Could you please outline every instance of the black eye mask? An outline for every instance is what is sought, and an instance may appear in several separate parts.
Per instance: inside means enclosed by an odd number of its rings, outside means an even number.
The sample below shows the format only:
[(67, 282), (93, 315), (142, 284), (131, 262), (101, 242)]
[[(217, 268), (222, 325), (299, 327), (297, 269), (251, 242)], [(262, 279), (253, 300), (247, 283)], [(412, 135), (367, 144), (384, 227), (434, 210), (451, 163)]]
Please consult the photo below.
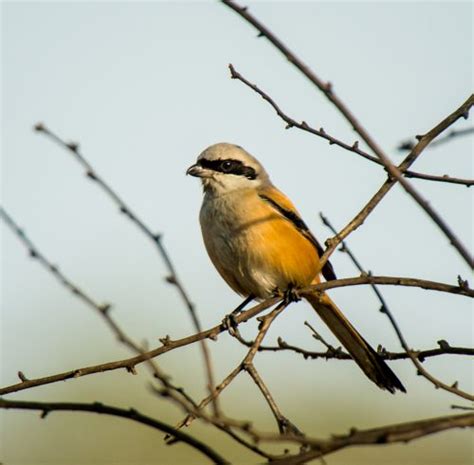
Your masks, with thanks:
[(228, 159), (220, 160), (222, 159), (214, 160), (200, 159), (197, 164), (204, 168), (223, 173), (227, 174), (231, 174), (245, 177), (250, 180), (254, 180), (257, 178), (257, 174), (254, 168), (244, 165), (240, 160)]

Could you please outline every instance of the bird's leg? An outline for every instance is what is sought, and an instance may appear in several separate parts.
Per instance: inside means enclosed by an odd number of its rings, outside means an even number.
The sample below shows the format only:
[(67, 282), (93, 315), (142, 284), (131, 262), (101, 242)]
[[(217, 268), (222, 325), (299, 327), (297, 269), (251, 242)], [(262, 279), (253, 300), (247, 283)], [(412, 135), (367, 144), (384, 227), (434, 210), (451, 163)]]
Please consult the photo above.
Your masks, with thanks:
[(233, 332), (237, 328), (238, 324), (235, 318), (255, 297), (252, 295), (250, 295), (240, 304), (229, 314), (225, 316), (222, 322), (224, 326), (229, 332)]
[(293, 284), (290, 283), (287, 289), (283, 294), (285, 302), (289, 304), (293, 302), (297, 302), (301, 300), (301, 298), (299, 295), (298, 291)]

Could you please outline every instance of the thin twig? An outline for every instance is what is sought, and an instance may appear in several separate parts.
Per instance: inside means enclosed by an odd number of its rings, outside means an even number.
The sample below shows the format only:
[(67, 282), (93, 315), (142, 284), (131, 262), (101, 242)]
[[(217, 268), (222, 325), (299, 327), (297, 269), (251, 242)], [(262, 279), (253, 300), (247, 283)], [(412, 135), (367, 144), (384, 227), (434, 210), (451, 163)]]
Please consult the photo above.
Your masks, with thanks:
[[(112, 370), (123, 369), (131, 371), (139, 364), (170, 351), (193, 343), (206, 338), (215, 339), (219, 333), (228, 330), (222, 323), (207, 330), (176, 340), (161, 338), (163, 345), (152, 350), (131, 358), (72, 370), (50, 376), (23, 381), (0, 389), (0, 395), (18, 391), (41, 385), (50, 384), (60, 381)], [(395, 277), (362, 276), (355, 278), (349, 278), (320, 283), (301, 290), (301, 293), (306, 292), (322, 291), (339, 287), (370, 284), (387, 285), (396, 285), (414, 287), (467, 296), (474, 297), (474, 290), (470, 289), (464, 281), (463, 286), (456, 286), (430, 281), (411, 278)], [(247, 321), (276, 303), (280, 299), (276, 297), (267, 300), (243, 312), (235, 317), (236, 324)]]
[[(397, 181), (394, 177), (389, 177), (356, 216), (334, 237), (326, 241), (327, 248), (321, 259), (321, 266), (323, 266), (339, 244), (350, 234), (362, 225), (367, 217), (390, 190), (395, 185)], [(456, 121), (468, 113), (474, 102), (474, 97), (471, 95), (462, 105), (419, 139), (417, 144), (398, 167), (399, 172), (403, 172), (407, 170), (429, 144), (440, 134)]]
[[(347, 106), (335, 93), (333, 85), (329, 82), (323, 81), (265, 26), (248, 12), (248, 8), (239, 6), (231, 0), (222, 0), (222, 2), (237, 13), (259, 31), (259, 35), (265, 37), (300, 71), (320, 90), (345, 118), (354, 130), (370, 148), (383, 164), (390, 175), (393, 183), (399, 182), (408, 194), (414, 199), (446, 236), (452, 245), (470, 267), (474, 270), (474, 259), (464, 245), (457, 237), (446, 222), (442, 218), (410, 183), (403, 175), (403, 171), (393, 164), (389, 158)], [(467, 106), (461, 116), (467, 118), (469, 109), (474, 103), (474, 95), (471, 95), (466, 102)]]
[[(33, 379), (29, 379), (24, 375), (21, 382), (0, 389), (0, 395), (2, 395), (39, 386), (98, 373), (120, 369), (125, 369), (127, 372), (134, 373), (136, 365), (180, 347), (186, 346), (195, 342), (205, 339), (215, 339), (219, 333), (226, 331), (227, 329), (224, 325), (220, 324), (209, 329), (178, 340), (173, 340), (166, 338), (161, 339), (163, 345), (155, 349), (133, 357), (117, 361), (75, 369), (49, 376)], [(276, 303), (280, 299), (276, 298), (272, 298), (265, 301), (238, 315), (235, 319), (237, 323), (241, 323), (250, 319)]]
[(45, 418), (50, 412), (57, 411), (78, 411), (109, 415), (123, 418), (143, 424), (163, 432), (169, 434), (199, 451), (210, 459), (213, 463), (222, 465), (230, 463), (206, 444), (186, 433), (182, 432), (159, 420), (142, 414), (134, 409), (123, 409), (103, 404), (98, 402), (90, 403), (66, 402), (42, 402), (26, 401), (8, 400), (0, 398), (0, 409), (7, 409), (36, 410), (41, 412), (41, 418)]
[[(174, 266), (168, 253), (162, 242), (162, 236), (153, 232), (134, 212), (124, 201), (114, 189), (101, 177), (98, 174), (82, 154), (77, 143), (68, 143), (48, 128), (42, 123), (35, 124), (35, 130), (43, 134), (56, 143), (70, 152), (84, 169), (87, 177), (98, 185), (112, 200), (118, 207), (120, 212), (130, 219), (153, 243), (156, 247), (165, 264), (169, 274), (166, 278), (167, 282), (175, 286), (178, 291), (188, 310), (195, 328), (197, 332), (201, 332), (202, 328), (194, 305), (191, 301), (183, 285), (178, 276)], [(204, 360), (207, 379), (208, 388), (211, 394), (215, 385), (210, 352), (205, 341), (201, 341), (200, 344)], [(218, 415), (218, 404), (213, 402), (214, 413)]]
[[(6, 211), (3, 207), (0, 207), (0, 216), (8, 227), (10, 228), (26, 248), (30, 256), (39, 262), (56, 280), (76, 297), (102, 317), (119, 342), (123, 344), (137, 354), (144, 354), (145, 350), (129, 337), (111, 315), (112, 305), (108, 303), (100, 304), (62, 272), (59, 267), (51, 262), (37, 247), (26, 233), (13, 219)], [(188, 402), (195, 405), (193, 400), (183, 389), (173, 385), (170, 380), (169, 376), (164, 373), (153, 360), (147, 359), (147, 363), (151, 370), (153, 376), (161, 382), (167, 391), (168, 395), (176, 395)]]
[[(281, 460), (276, 460), (268, 463), (268, 465), (299, 465), (348, 447), (364, 445), (383, 445), (399, 443), (404, 443), (436, 433), (456, 428), (472, 428), (474, 424), (474, 414), (463, 414), (427, 419), (364, 430), (351, 429), (349, 433), (344, 435), (334, 435), (326, 440), (313, 440), (309, 438), (302, 438), (295, 435), (284, 438), (295, 443), (304, 443), (310, 447), (309, 451), (304, 451), (292, 457), (286, 457)], [(259, 441), (279, 441), (278, 437), (259, 434)]]
[[(424, 368), (420, 369), (422, 366), (420, 362), (419, 355), (409, 348), (407, 343), (395, 318), (386, 301), (377, 287), (373, 283), (371, 287), (378, 299), (381, 305), (380, 311), (387, 316), (396, 333), (399, 340), (406, 353), (417, 370), (418, 374), (422, 375), (426, 379), (432, 383), (437, 388), (441, 388), (465, 398), (468, 394), (457, 389), (457, 385), (448, 386), (440, 380), (432, 375)], [(370, 271), (365, 270), (364, 268), (343, 240), (341, 250), (346, 253), (359, 271), (364, 274), (371, 275)], [(321, 221), (335, 234), (337, 234), (337, 232), (328, 219), (320, 212)], [(447, 346), (446, 349), (450, 348), (446, 341), (438, 341), (440, 347)]]
[[(350, 152), (355, 153), (368, 160), (383, 167), (383, 163), (376, 157), (368, 153), (360, 148), (358, 141), (349, 144), (338, 139), (328, 133), (321, 127), (317, 129), (311, 126), (305, 121), (299, 122), (287, 115), (273, 99), (265, 92), (257, 86), (249, 81), (237, 71), (233, 65), (229, 63), (229, 69), (231, 73), (231, 77), (240, 81), (259, 95), (270, 104), (277, 114), (286, 124), (286, 130), (294, 127), (322, 138), (328, 141), (330, 145), (336, 145)], [(469, 179), (455, 178), (448, 175), (439, 176), (416, 172), (411, 170), (407, 170), (403, 172), (404, 177), (426, 180), (464, 185), (468, 187), (474, 185), (474, 179)]]
[[(469, 128), (458, 129), (458, 130), (454, 129), (452, 130), (442, 138), (438, 138), (437, 140), (430, 144), (430, 148), (447, 143), (457, 138), (469, 135), (474, 134), (474, 127), (467, 127)], [(402, 141), (397, 148), (400, 151), (407, 151), (412, 149), (416, 144), (416, 137), (413, 141), (413, 139)]]

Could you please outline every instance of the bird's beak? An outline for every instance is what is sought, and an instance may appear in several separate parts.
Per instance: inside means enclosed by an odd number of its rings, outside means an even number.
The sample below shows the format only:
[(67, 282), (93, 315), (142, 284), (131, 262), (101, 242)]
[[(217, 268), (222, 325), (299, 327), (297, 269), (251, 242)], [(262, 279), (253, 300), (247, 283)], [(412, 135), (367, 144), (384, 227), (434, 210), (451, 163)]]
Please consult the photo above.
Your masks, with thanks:
[(202, 167), (197, 164), (193, 164), (187, 169), (186, 174), (186, 175), (190, 175), (196, 177), (204, 177), (204, 171), (205, 171)]

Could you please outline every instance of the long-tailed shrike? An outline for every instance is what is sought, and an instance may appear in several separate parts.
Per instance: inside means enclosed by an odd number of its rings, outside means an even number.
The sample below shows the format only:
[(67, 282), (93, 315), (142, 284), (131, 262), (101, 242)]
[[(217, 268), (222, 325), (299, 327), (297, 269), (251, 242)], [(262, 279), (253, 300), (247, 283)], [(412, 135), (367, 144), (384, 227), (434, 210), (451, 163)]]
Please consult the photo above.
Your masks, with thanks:
[[(248, 300), (262, 299), (300, 289), (319, 282), (321, 272), (326, 280), (336, 279), (332, 266), (328, 261), (321, 270), (319, 258), (324, 250), (310, 231), (289, 198), (272, 184), (266, 171), (256, 159), (239, 146), (227, 143), (219, 143), (209, 147), (200, 154), (196, 163), (187, 170), (187, 174), (201, 178), (204, 191), (204, 197), (200, 213), (200, 222), (205, 245), (211, 260), (222, 277), (233, 290)], [(306, 299), (332, 331), (366, 375), (381, 388), (394, 393), (396, 389), (405, 392), (405, 388), (394, 373), (377, 353), (365, 340), (325, 293), (303, 293)]]

